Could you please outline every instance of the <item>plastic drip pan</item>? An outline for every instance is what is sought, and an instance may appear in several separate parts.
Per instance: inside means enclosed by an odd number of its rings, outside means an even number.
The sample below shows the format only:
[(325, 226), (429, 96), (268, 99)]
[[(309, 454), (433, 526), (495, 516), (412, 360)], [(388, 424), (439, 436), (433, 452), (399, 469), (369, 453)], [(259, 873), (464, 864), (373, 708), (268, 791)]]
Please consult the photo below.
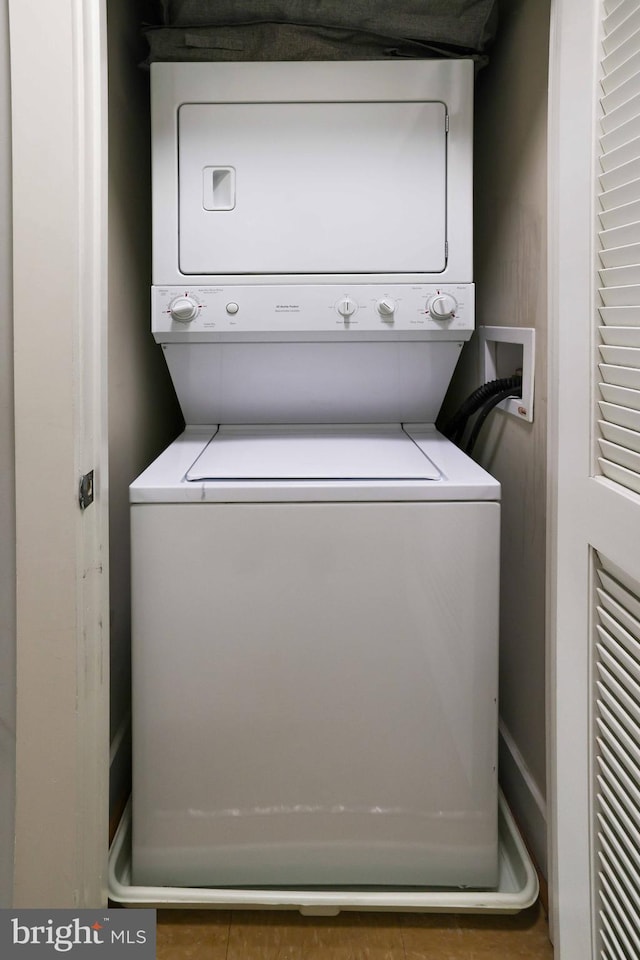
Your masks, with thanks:
[(131, 884), (131, 806), (129, 802), (116, 833), (109, 855), (108, 892), (111, 900), (126, 907), (281, 910), (297, 910), (306, 915), (336, 915), (342, 911), (486, 913), (516, 913), (532, 905), (537, 898), (539, 889), (537, 875), (502, 793), (499, 797), (499, 879), (497, 889), (476, 891), (456, 888), (415, 890), (392, 889), (384, 890), (331, 889), (313, 890), (204, 888), (135, 886)]

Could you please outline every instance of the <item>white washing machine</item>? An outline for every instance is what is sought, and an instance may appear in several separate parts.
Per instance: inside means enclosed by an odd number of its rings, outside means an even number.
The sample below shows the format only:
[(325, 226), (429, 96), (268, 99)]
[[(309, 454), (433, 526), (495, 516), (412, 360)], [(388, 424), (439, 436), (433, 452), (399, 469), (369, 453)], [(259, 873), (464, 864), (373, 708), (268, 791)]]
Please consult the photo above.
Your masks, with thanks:
[(139, 884), (199, 886), (314, 885), (493, 886), (497, 869), (497, 807), (496, 790), (499, 485), (430, 426), (276, 427), (189, 428), (131, 487), (134, 596), (134, 880)]
[(463, 343), (472, 333), (471, 217), (472, 63), (436, 61), (407, 63), (159, 64), (152, 67), (154, 234), (153, 332), (164, 351), (188, 427), (131, 486), (133, 630), (133, 883), (143, 885), (205, 887), (493, 887), (497, 879), (497, 687), (499, 484), (436, 431), (433, 425)]

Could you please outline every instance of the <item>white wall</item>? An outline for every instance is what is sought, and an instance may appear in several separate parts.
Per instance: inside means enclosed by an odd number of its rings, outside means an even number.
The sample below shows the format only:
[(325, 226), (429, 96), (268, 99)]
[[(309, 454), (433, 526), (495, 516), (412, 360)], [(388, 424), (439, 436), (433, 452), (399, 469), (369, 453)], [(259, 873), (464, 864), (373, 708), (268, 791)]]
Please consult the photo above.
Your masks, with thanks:
[[(496, 41), (489, 51), (489, 62), (476, 79), (475, 132), (474, 233), (477, 324), (536, 328), (536, 374), (533, 423), (529, 424), (495, 410), (484, 425), (473, 456), (502, 483), (502, 508), (500, 651), (500, 780), (505, 793), (540, 867), (546, 872), (547, 855), (545, 670), (546, 482), (547, 456), (546, 448), (547, 338), (546, 218), (548, 57), (550, 0), (502, 0)], [(443, 421), (480, 382), (477, 336), (465, 348), (443, 409)]]
[(500, 689), (501, 739), (500, 768), (502, 785), (542, 867), (546, 868), (545, 644), (546, 365), (547, 331), (546, 302), (546, 154), (549, 0), (514, 0), (502, 5), (499, 33), (487, 68), (478, 76), (476, 98), (475, 181), (475, 242), (478, 322), (482, 324), (536, 327), (535, 419), (531, 425), (497, 411), (486, 426), (476, 454), (483, 465), (501, 481), (503, 491)]
[(118, 803), (127, 787), (129, 738), (127, 726), (130, 707), (130, 622), (128, 485), (177, 434), (183, 424), (160, 348), (155, 345), (150, 330), (151, 238), (149, 106), (149, 75), (136, 66), (148, 52), (140, 37), (142, 5), (126, 0), (107, 0), (109, 75), (109, 192), (108, 209), (109, 307), (108, 311), (109, 433), (111, 681), (111, 738), (119, 748), (112, 762), (111, 808)]
[(16, 614), (15, 603), (15, 518), (14, 455), (13, 352), (12, 266), (11, 243), (11, 148), (8, 13), (6, 0), (1, 0), (0, 5), (0, 465), (0, 605), (0, 908), (11, 906), (13, 869), (15, 778), (15, 683), (16, 673), (15, 650)]

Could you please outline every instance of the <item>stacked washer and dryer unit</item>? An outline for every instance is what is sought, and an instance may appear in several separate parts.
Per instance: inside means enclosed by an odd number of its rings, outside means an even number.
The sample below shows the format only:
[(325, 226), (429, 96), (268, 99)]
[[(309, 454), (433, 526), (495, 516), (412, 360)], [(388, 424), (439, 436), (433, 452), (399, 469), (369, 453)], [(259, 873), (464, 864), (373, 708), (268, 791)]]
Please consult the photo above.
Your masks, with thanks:
[(497, 685), (499, 484), (436, 431), (434, 423), (461, 349), (475, 327), (472, 269), (472, 62), (461, 61), (157, 64), (152, 66), (153, 208), (153, 334), (162, 347), (187, 424), (185, 431), (131, 486), (134, 752), (132, 877), (134, 884), (205, 887), (493, 887), (497, 880)]

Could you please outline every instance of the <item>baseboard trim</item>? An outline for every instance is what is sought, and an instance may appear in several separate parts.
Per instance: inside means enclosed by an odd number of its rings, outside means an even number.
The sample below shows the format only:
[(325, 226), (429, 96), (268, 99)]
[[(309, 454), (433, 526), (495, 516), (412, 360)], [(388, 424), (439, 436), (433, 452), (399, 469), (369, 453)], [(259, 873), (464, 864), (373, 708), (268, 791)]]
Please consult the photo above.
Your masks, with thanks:
[(499, 726), (499, 776), (502, 789), (532, 855), (542, 875), (547, 878), (547, 811), (544, 796), (507, 727), (501, 719)]

